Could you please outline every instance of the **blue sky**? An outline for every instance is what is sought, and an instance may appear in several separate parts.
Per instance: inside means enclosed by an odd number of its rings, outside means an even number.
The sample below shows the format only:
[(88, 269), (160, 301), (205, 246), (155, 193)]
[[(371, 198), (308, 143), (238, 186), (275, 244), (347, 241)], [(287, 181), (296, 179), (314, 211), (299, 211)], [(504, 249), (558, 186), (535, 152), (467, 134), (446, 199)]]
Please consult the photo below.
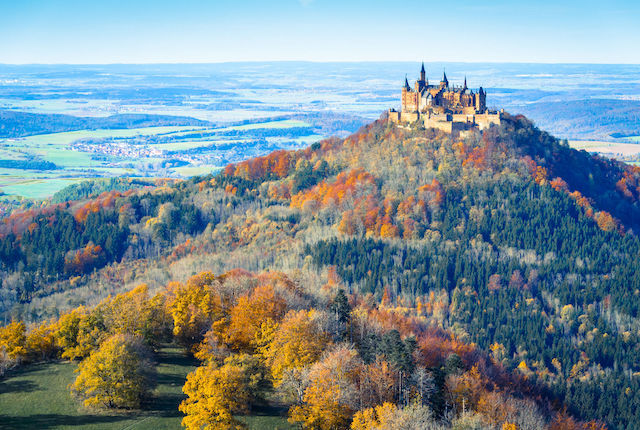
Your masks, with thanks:
[(330, 61), (406, 61), (519, 62), (640, 63), (640, 0), (554, 0), (521, 1), (491, 0), (487, 1), (375, 0), (60, 0), (0, 0), (0, 63), (154, 63), (291, 60)]

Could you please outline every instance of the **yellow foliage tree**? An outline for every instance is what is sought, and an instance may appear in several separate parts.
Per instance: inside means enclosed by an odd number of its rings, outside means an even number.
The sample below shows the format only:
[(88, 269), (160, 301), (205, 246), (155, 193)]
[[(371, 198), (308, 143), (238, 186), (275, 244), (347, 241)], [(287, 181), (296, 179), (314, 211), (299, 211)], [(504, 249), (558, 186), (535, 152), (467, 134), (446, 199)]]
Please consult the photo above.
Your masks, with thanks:
[(29, 356), (34, 360), (43, 360), (54, 357), (57, 353), (56, 340), (56, 335), (57, 325), (54, 323), (43, 323), (33, 329), (26, 337), (26, 348)]
[(272, 335), (271, 341), (260, 350), (270, 368), (276, 386), (280, 383), (284, 370), (290, 368), (300, 368), (311, 364), (318, 360), (328, 341), (327, 335), (321, 331), (316, 321), (318, 314), (315, 310), (301, 310), (299, 311), (289, 311), (285, 316), (282, 322)]
[(227, 358), (222, 366), (218, 367), (212, 360), (205, 365), (199, 367), (188, 375), (182, 391), (189, 397), (180, 404), (179, 409), (186, 415), (182, 421), (182, 425), (188, 429), (234, 429), (244, 427), (233, 417), (233, 413), (247, 413), (251, 404), (263, 391), (265, 378), (264, 371), (257, 357), (244, 354)]
[(101, 342), (109, 336), (103, 321), (103, 317), (99, 309), (95, 309), (89, 313), (82, 305), (72, 311), (60, 317), (57, 326), (56, 338), (58, 346), (62, 349), (62, 357), (71, 360), (87, 357), (93, 351), (98, 348)]
[(359, 411), (355, 413), (351, 426), (351, 430), (382, 430), (391, 428), (393, 420), (397, 411), (397, 407), (394, 403), (386, 402), (381, 405)]
[(149, 299), (148, 288), (147, 284), (142, 284), (132, 290), (103, 300), (92, 313), (101, 313), (105, 328), (110, 334), (125, 333), (142, 336), (147, 343), (153, 345), (157, 344), (166, 336), (170, 321), (170, 317), (166, 311), (165, 302), (165, 295), (159, 294)]
[(229, 316), (229, 325), (227, 331), (227, 340), (231, 347), (237, 350), (252, 352), (257, 333), (260, 331), (262, 324), (270, 320), (278, 323), (284, 315), (287, 306), (283, 298), (279, 297), (274, 290), (272, 285), (267, 284), (256, 287), (250, 294), (240, 297), (237, 303), (231, 310)]
[(77, 370), (79, 374), (71, 388), (76, 395), (84, 400), (84, 405), (88, 407), (132, 409), (139, 407), (142, 400), (148, 392), (151, 379), (150, 371), (154, 368), (147, 357), (147, 352), (141, 338), (129, 335), (117, 334), (104, 341), (102, 345), (80, 364)]
[(174, 322), (173, 333), (179, 343), (191, 351), (202, 339), (204, 335), (214, 321), (224, 316), (222, 310), (222, 301), (220, 295), (216, 293), (212, 287), (216, 280), (215, 276), (209, 272), (205, 272), (193, 277), (184, 285), (177, 283), (172, 283), (169, 287), (167, 306)]
[(26, 334), (25, 323), (13, 321), (12, 323), (0, 328), (0, 351), (8, 356), (9, 359), (19, 361), (25, 358), (27, 352), (26, 345)]
[(356, 351), (347, 347), (339, 347), (329, 353), (320, 361), (312, 366), (309, 375), (309, 385), (305, 391), (302, 405), (293, 407), (290, 411), (290, 421), (301, 423), (303, 428), (312, 429), (335, 429), (348, 428), (351, 417), (357, 407), (358, 399), (358, 394), (355, 384), (358, 370), (361, 366), (361, 362)]

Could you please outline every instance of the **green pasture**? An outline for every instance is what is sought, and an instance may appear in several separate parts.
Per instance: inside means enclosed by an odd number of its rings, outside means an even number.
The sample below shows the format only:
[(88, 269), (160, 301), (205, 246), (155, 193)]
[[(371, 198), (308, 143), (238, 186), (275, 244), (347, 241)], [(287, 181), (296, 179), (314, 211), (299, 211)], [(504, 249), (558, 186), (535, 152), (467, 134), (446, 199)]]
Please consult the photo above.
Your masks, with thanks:
[[(151, 401), (140, 411), (118, 413), (86, 410), (79, 401), (72, 397), (68, 387), (74, 381), (77, 364), (65, 362), (30, 365), (9, 374), (0, 380), (0, 428), (21, 430), (34, 429), (75, 429), (79, 428), (91, 430), (112, 429), (126, 430), (159, 429), (180, 429), (182, 416), (178, 409), (178, 405), (185, 397), (182, 390), (186, 376), (195, 367), (196, 362), (185, 357), (179, 349), (172, 347), (166, 347), (161, 350), (157, 358), (157, 383)], [(252, 429), (288, 429), (292, 428), (283, 417), (271, 410), (264, 410), (253, 416), (238, 417)]]
[[(78, 139), (129, 138), (140, 136), (172, 136), (176, 141), (152, 145), (153, 148), (165, 151), (179, 151), (209, 147), (214, 152), (219, 145), (242, 144), (246, 139), (237, 139), (220, 136), (220, 140), (213, 136), (196, 137), (197, 132), (215, 130), (210, 128), (191, 126), (162, 126), (130, 129), (111, 129), (83, 130), (30, 136), (22, 138), (0, 139), (0, 159), (27, 159), (36, 158), (55, 163), (60, 169), (47, 171), (12, 169), (0, 169), (0, 190), (9, 195), (19, 195), (29, 198), (46, 198), (68, 185), (88, 177), (115, 176), (134, 176), (146, 170), (154, 163), (164, 161), (162, 157), (153, 157), (137, 159), (107, 155), (99, 158), (91, 153), (72, 150), (69, 145)], [(295, 120), (278, 120), (214, 129), (218, 131), (288, 128), (310, 126), (306, 122)], [(175, 168), (173, 170), (183, 176), (203, 175), (219, 169), (218, 166), (201, 165)], [(286, 143), (295, 142), (300, 145), (310, 144), (322, 138), (318, 134), (291, 139), (270, 138), (269, 140)]]
[(74, 183), (86, 180), (86, 178), (54, 178), (52, 179), (37, 179), (23, 180), (5, 185), (0, 182), (0, 190), (9, 195), (19, 195), (27, 198), (42, 199), (49, 197), (58, 191)]
[(181, 175), (186, 177), (207, 175), (221, 170), (221, 167), (215, 166), (186, 166), (182, 167), (178, 167), (171, 169), (173, 170)]
[(216, 131), (246, 130), (261, 129), (291, 128), (302, 127), (307, 127), (310, 125), (303, 121), (289, 119), (285, 120), (267, 121), (265, 122), (248, 124), (244, 125), (226, 127), (224, 128), (216, 129)]

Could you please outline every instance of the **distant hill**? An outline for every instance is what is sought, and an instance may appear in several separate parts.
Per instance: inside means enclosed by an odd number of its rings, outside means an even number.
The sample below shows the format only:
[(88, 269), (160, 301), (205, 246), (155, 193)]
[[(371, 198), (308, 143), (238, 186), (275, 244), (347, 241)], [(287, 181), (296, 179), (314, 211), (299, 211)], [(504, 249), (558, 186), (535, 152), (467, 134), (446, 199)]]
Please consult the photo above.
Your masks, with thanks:
[[(300, 151), (281, 151), (227, 166), (222, 173), (148, 188), (106, 192), (97, 197), (12, 215), (0, 225), (0, 258), (3, 272), (2, 309), (6, 315), (37, 321), (79, 305), (94, 303), (109, 294), (124, 292), (143, 282), (157, 291), (205, 270), (220, 274), (239, 268), (252, 272), (283, 271), (293, 278), (292, 284), (304, 289), (304, 298), (290, 298), (288, 304), (329, 303), (327, 297), (339, 284), (355, 301), (387, 318), (379, 327), (403, 327), (418, 335), (429, 328), (447, 333), (451, 340), (480, 348), (468, 366), (486, 359), (481, 387), (491, 394), (514, 382), (495, 369), (503, 369), (525, 385), (516, 388), (528, 398), (536, 397), (555, 411), (566, 405), (570, 414), (583, 420), (602, 420), (613, 430), (640, 427), (640, 259), (640, 168), (580, 152), (539, 129), (523, 116), (506, 116), (501, 126), (458, 138), (417, 127), (399, 127), (382, 118), (346, 138), (329, 138)], [(489, 418), (493, 397), (475, 397), (464, 405)], [(586, 428), (561, 423), (553, 427), (555, 412), (547, 411), (541, 421), (547, 428)], [(460, 392), (474, 392), (474, 378), (459, 382)], [(358, 353), (365, 357), (366, 341), (357, 338)], [(459, 407), (451, 405), (454, 414), (461, 415)]]
[(612, 99), (599, 98), (595, 99), (556, 102), (548, 101), (518, 106), (518, 110), (536, 121), (538, 126), (555, 134), (575, 139), (600, 139), (621, 138), (628, 136), (640, 136), (640, 101), (636, 100)]
[(80, 117), (58, 114), (39, 114), (9, 110), (0, 110), (0, 138), (13, 138), (41, 134), (54, 133), (87, 129), (123, 129), (160, 126), (209, 126), (210, 122), (187, 117), (140, 114), (119, 114), (106, 117)]

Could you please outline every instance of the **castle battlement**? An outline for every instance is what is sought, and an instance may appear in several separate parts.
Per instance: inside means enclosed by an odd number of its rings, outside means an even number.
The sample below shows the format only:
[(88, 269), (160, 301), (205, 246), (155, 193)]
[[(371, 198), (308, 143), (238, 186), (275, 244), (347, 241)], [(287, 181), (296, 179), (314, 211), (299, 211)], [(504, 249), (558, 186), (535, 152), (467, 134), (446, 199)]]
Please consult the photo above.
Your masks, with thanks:
[(475, 128), (482, 130), (487, 128), (494, 124), (500, 125), (502, 112), (489, 111), (486, 106), (486, 93), (481, 86), (476, 92), (467, 87), (466, 77), (462, 86), (450, 86), (445, 72), (439, 84), (430, 85), (428, 81), (423, 63), (420, 76), (412, 89), (406, 77), (401, 93), (401, 111), (389, 110), (389, 120), (398, 123), (414, 123), (423, 120), (425, 128), (434, 128), (449, 133), (454, 133)]

